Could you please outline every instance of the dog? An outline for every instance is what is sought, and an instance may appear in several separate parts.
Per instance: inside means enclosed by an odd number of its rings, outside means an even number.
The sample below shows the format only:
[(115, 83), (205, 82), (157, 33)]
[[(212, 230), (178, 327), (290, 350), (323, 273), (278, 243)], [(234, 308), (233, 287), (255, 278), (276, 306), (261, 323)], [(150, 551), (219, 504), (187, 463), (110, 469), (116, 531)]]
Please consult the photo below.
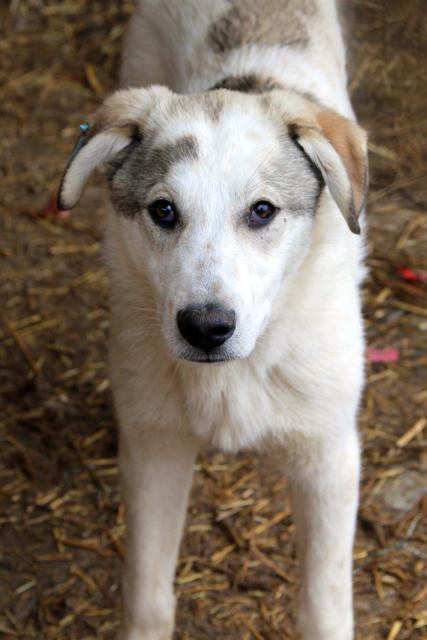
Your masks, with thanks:
[(93, 118), (66, 170), (59, 190), (58, 207), (71, 210), (78, 202), (90, 173), (99, 166), (107, 173), (111, 201), (106, 222), (105, 251), (111, 286), (110, 374), (120, 429), (119, 459), (126, 510), (127, 552), (123, 581), (124, 609), (120, 640), (166, 640), (172, 638), (175, 609), (173, 581), (195, 458), (201, 449), (273, 451), (290, 483), (302, 577), (297, 629), (303, 640), (352, 640), (352, 548), (357, 510), (360, 460), (357, 415), (364, 379), (364, 342), (359, 287), (364, 275), (364, 211), (367, 187), (367, 137), (356, 123), (346, 88), (345, 54), (335, 0), (139, 0), (124, 42), (120, 90), (108, 97)]

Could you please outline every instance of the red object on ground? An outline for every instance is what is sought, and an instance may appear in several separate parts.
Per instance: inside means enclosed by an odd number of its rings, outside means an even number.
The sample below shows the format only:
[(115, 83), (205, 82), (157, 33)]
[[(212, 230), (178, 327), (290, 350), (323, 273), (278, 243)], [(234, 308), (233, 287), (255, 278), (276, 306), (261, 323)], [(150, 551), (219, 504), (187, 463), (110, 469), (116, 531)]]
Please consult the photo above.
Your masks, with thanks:
[(46, 206), (40, 214), (44, 217), (50, 217), (65, 218), (69, 216), (70, 212), (67, 210), (58, 210), (56, 203), (56, 196), (51, 196)]
[(403, 279), (412, 282), (427, 282), (427, 271), (416, 271), (408, 267), (402, 266), (397, 269), (397, 274)]
[(384, 348), (382, 349), (378, 348), (368, 347), (365, 352), (365, 356), (368, 362), (373, 363), (391, 363), (399, 361), (400, 355), (399, 350), (394, 348)]

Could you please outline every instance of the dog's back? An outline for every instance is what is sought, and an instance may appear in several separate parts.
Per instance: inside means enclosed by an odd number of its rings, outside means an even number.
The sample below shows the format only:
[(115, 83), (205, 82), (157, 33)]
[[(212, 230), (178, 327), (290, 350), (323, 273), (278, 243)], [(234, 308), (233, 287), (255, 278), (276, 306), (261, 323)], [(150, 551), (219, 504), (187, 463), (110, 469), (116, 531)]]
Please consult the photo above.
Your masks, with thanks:
[(345, 53), (338, 21), (335, 0), (219, 0), (215, 3), (208, 0), (139, 0), (125, 43), (122, 65), (121, 80), (123, 86), (146, 86), (152, 84), (165, 84), (178, 93), (189, 93), (207, 90), (221, 83), (225, 77), (254, 79), (254, 90), (269, 86), (273, 82), (311, 95), (325, 105), (335, 109), (344, 115), (351, 117), (352, 111), (346, 92)]

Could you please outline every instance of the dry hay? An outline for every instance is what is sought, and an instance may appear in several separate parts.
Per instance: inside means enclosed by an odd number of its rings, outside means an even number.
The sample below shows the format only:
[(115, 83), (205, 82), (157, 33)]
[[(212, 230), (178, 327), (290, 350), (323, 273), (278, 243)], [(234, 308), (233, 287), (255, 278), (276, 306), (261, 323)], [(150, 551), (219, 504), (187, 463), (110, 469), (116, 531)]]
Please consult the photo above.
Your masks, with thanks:
[[(0, 566), (0, 633), (7, 639), (112, 639), (117, 622), (120, 562), (123, 552), (123, 515), (117, 490), (116, 436), (105, 364), (108, 323), (105, 279), (100, 258), (101, 188), (96, 182), (88, 189), (84, 204), (67, 220), (43, 215), (76, 135), (78, 123), (114, 85), (120, 40), (132, 8), (130, 2), (98, 0), (14, 0), (1, 4), (0, 77), (2, 218), (0, 254), (1, 327), (0, 342), (1, 441), (0, 496), (1, 551)], [(426, 155), (427, 95), (426, 17), (424, 0), (354, 0), (347, 5), (352, 20), (350, 88), (363, 124), (371, 131), (371, 170), (369, 264), (372, 271), (365, 288), (367, 339), (371, 347), (399, 349), (398, 362), (368, 364), (368, 386), (361, 415), (364, 449), (362, 496), (354, 568), (359, 639), (417, 640), (426, 637), (427, 616), (426, 499), (423, 495), (427, 457), (425, 450), (427, 293), (425, 282), (406, 280), (400, 266), (420, 272), (427, 270), (426, 233)], [(298, 577), (289, 504), (284, 480), (259, 457), (214, 455), (199, 461), (177, 576), (179, 600), (177, 638), (290, 639)]]

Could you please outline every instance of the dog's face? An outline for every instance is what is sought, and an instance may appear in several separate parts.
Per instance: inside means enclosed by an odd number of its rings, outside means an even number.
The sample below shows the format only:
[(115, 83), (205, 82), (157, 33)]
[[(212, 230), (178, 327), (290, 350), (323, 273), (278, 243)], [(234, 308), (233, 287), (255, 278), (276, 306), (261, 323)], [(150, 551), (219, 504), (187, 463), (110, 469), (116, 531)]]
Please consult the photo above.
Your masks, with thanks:
[[(150, 284), (161, 321), (161, 331), (172, 357), (203, 362), (216, 362), (248, 356), (269, 322), (273, 302), (284, 279), (300, 265), (307, 250), (320, 191), (326, 183), (353, 231), (357, 231), (356, 209), (362, 208), (364, 137), (356, 126), (329, 112), (323, 115), (323, 127), (307, 101), (291, 93), (277, 92), (267, 95), (246, 95), (224, 89), (193, 96), (176, 96), (162, 87), (148, 90), (131, 90), (114, 94), (101, 109), (84, 146), (71, 162), (65, 174), (60, 192), (60, 207), (69, 208), (76, 204), (90, 169), (101, 163), (107, 166), (113, 206), (117, 213), (121, 235), (128, 258)], [(347, 130), (340, 137), (340, 145), (347, 135), (348, 155), (335, 151), (336, 123)], [(330, 140), (324, 131), (333, 128)]]

